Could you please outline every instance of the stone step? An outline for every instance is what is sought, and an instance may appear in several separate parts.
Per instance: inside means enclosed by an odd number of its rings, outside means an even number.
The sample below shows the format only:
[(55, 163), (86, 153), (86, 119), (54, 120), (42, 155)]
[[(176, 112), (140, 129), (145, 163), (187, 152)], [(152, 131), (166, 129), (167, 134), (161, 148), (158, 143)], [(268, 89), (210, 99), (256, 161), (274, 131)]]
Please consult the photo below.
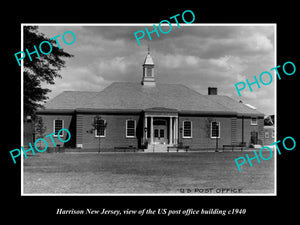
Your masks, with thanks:
[(167, 152), (167, 145), (161, 144), (149, 144), (147, 149), (145, 149), (145, 152)]

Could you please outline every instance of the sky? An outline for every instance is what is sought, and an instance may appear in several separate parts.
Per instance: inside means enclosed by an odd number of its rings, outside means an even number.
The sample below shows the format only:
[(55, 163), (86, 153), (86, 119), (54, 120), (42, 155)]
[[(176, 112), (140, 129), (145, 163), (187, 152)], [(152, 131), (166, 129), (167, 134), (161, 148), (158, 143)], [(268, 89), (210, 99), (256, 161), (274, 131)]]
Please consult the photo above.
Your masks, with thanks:
[[(99, 26), (83, 25), (77, 26), (39, 25), (39, 31), (50, 38), (60, 34), (58, 40), (61, 47), (67, 52), (74, 55), (74, 57), (65, 59), (67, 65), (59, 72), (63, 78), (55, 80), (55, 85), (42, 85), (52, 90), (48, 95), (50, 99), (64, 91), (100, 91), (114, 82), (141, 82), (142, 76), (142, 65), (147, 54), (148, 45), (155, 65), (155, 80), (160, 83), (182, 84), (199, 92), (206, 95), (208, 87), (218, 87), (218, 95), (226, 95), (238, 101), (240, 100), (257, 108), (257, 110), (267, 115), (274, 114), (275, 82), (276, 78), (275, 71), (269, 70), (275, 66), (274, 45), (275, 26), (271, 24), (228, 25), (224, 26), (218, 25), (186, 24), (180, 24), (180, 28), (174, 23), (170, 32), (166, 34), (160, 33), (159, 38), (155, 33), (151, 33), (152, 41), (146, 34), (139, 45), (135, 38), (134, 33), (147, 27), (149, 31), (154, 29), (152, 24), (132, 24), (120, 26), (114, 26), (110, 24)], [(259, 75), (264, 71), (268, 71), (273, 75), (273, 82), (269, 85), (260, 84), (261, 88), (253, 85), (253, 93), (247, 88), (241, 91), (241, 97), (239, 97), (234, 85), (239, 82), (254, 81), (254, 75), (259, 79)], [(62, 34), (67, 31), (71, 31), (75, 34), (76, 40), (72, 45), (67, 45), (61, 40)], [(64, 38), (69, 42), (73, 40), (72, 36), (69, 32)], [(262, 76), (263, 81), (268, 84), (269, 76)], [(166, 27), (162, 26), (163, 31), (169, 30), (168, 23)]]

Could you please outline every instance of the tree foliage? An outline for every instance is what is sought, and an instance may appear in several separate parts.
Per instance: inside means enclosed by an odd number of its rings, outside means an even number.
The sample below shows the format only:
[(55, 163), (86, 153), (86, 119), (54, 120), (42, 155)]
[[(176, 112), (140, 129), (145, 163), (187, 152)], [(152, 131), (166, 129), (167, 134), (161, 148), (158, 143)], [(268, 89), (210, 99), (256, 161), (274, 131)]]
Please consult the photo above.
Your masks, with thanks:
[[(37, 26), (24, 26), (24, 50), (28, 49), (29, 54), (30, 53), (35, 51), (34, 46), (38, 49), (41, 42), (46, 41), (50, 42), (52, 45), (52, 51), (49, 55), (45, 55), (39, 52), (40, 57), (35, 53), (31, 54), (32, 61), (31, 62), (27, 54), (24, 60), (24, 113), (26, 117), (28, 115), (33, 116), (37, 108), (42, 108), (42, 104), (48, 99), (47, 95), (51, 90), (47, 88), (43, 88), (41, 84), (44, 83), (53, 85), (55, 84), (54, 79), (57, 78), (61, 78), (61, 76), (58, 72), (65, 66), (65, 62), (62, 58), (66, 57), (68, 58), (74, 56), (58, 48), (55, 40), (51, 40), (42, 33), (39, 32)], [(44, 44), (42, 47), (43, 52), (49, 52), (50, 48), (48, 45)]]
[(35, 120), (34, 129), (35, 129), (35, 133), (37, 136), (35, 137), (39, 138), (43, 138), (47, 128), (46, 127), (44, 124), (42, 117), (38, 116), (37, 116)]

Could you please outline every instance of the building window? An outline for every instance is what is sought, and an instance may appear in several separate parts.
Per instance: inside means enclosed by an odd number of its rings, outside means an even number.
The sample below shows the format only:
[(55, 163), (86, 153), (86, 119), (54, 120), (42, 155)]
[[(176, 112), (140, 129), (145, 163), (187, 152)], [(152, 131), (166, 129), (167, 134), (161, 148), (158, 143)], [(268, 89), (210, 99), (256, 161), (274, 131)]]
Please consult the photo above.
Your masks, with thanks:
[(269, 132), (267, 131), (265, 131), (265, 138), (268, 139), (269, 137)]
[(220, 138), (220, 122), (211, 122), (211, 138)]
[(126, 120), (126, 137), (135, 137), (136, 127), (135, 125), (136, 121), (134, 120)]
[(105, 137), (106, 135), (106, 121), (103, 119), (96, 118), (95, 121), (95, 137)]
[[(54, 119), (54, 124), (53, 126), (55, 135), (54, 133), (54, 136), (58, 137), (56, 136), (58, 136), (58, 132), (64, 127), (64, 123), (63, 120), (59, 119), (55, 120)], [(60, 133), (60, 137), (63, 137), (64, 133), (63, 131), (61, 132)]]
[(150, 68), (146, 68), (147, 73), (146, 71), (146, 73), (148, 77), (152, 77), (152, 69)]
[(251, 117), (251, 125), (257, 125), (257, 117)]
[(153, 121), (153, 125), (166, 125), (166, 120), (161, 119), (159, 120), (155, 120)]
[(159, 129), (154, 129), (154, 137), (157, 138), (159, 137)]
[(190, 121), (183, 121), (183, 138), (192, 138), (192, 122)]

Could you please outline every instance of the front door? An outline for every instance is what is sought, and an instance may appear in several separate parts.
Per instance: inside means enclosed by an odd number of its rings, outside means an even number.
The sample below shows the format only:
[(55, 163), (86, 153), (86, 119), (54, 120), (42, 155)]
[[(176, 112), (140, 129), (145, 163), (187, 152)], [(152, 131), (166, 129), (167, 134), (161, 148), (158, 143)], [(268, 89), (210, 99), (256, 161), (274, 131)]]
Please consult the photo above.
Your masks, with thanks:
[(167, 137), (166, 131), (166, 127), (155, 127), (154, 130), (154, 142), (163, 144), (168, 142)]
[(168, 143), (167, 126), (167, 121), (164, 119), (156, 119), (153, 124), (154, 132), (154, 142), (157, 143), (166, 144)]
[(251, 131), (251, 141), (250, 139), (251, 144), (258, 144), (258, 132), (256, 131)]

